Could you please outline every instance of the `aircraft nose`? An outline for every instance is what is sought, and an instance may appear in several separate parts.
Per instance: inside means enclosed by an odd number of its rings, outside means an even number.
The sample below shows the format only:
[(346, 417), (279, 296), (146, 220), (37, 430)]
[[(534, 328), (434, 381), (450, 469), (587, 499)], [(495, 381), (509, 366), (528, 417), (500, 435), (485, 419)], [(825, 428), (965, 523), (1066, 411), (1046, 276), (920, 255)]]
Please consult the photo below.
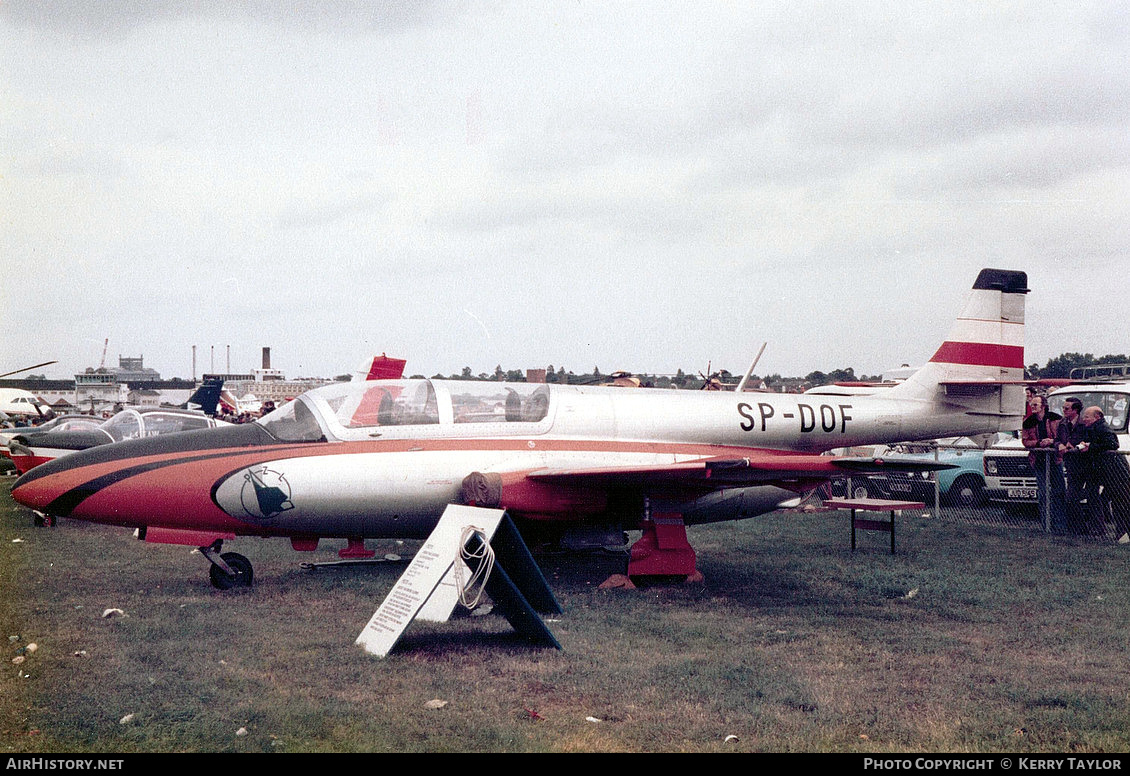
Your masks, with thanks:
[(54, 509), (60, 497), (89, 480), (89, 474), (77, 471), (82, 468), (88, 451), (80, 451), (75, 453), (67, 454), (40, 464), (28, 470), (19, 477), (12, 486), (11, 495), (16, 502), (35, 510), (48, 514), (58, 514)]
[(18, 478), (13, 485), (11, 493), (13, 499), (22, 505), (44, 513), (51, 500), (48, 494), (49, 486), (41, 479), (37, 482), (23, 482), (27, 478), (26, 474)]

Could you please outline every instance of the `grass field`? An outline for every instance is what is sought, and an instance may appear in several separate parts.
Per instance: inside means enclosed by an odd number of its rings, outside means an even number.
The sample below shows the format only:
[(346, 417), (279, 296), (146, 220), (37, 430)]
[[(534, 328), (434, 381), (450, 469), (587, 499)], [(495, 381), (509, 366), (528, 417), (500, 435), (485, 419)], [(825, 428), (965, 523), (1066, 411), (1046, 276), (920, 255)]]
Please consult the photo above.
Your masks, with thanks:
[[(32, 527), (30, 513), (11, 502), (9, 478), (0, 487), (0, 620), (7, 649), (0, 686), (0, 743), (7, 752), (262, 751), (584, 751), (1123, 752), (1130, 749), (1130, 548), (911, 516), (900, 521), (899, 554), (889, 555), (883, 534), (864, 534), (856, 553), (849, 551), (847, 517), (841, 514), (779, 514), (691, 530), (705, 584), (630, 591), (596, 589), (618, 563), (606, 557), (555, 556), (539, 559), (565, 614), (550, 624), (564, 651), (529, 649), (495, 616), (461, 618), (445, 624), (414, 624), (390, 658), (374, 659), (352, 643), (403, 567), (302, 571), (286, 540), (242, 540), (226, 544), (256, 563), (256, 587), (222, 594), (208, 585), (205, 560), (186, 548), (138, 543), (127, 531), (63, 520), (55, 529)], [(325, 542), (316, 559), (333, 560), (339, 543)], [(407, 552), (393, 542), (369, 543), (381, 552)], [(122, 609), (124, 616), (102, 617), (108, 608)]]

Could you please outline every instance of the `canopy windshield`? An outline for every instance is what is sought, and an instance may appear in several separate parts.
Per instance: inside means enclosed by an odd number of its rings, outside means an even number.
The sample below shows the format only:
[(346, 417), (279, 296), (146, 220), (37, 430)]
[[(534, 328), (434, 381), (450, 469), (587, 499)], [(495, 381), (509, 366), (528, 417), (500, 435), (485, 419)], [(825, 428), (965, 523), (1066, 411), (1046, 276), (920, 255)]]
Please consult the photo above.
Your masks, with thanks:
[(139, 412), (133, 409), (124, 409), (105, 422), (100, 426), (115, 441), (147, 437), (205, 428), (210, 425), (207, 416), (169, 411), (147, 412)]
[(338, 424), (345, 429), (352, 429), (385, 426), (433, 425), (440, 423), (439, 407), (435, 391), (431, 383), (425, 380), (401, 380), (365, 382), (360, 384), (361, 390), (357, 390), (357, 384), (350, 384), (350, 390), (336, 392), (325, 389), (317, 395), (333, 414)]
[(131, 410), (123, 410), (104, 422), (101, 427), (109, 434), (114, 441), (122, 441), (141, 437), (141, 423), (139, 414)]
[(259, 421), (274, 437), (283, 441), (312, 441), (324, 438), (357, 438), (353, 432), (368, 431), (371, 437), (374, 429), (398, 427), (420, 427), (423, 434), (425, 428), (470, 423), (503, 423), (504, 429), (494, 433), (518, 432), (522, 424), (545, 420), (549, 410), (549, 391), (545, 385), (483, 382), (451, 382), (435, 384), (427, 379), (405, 379), (340, 383), (311, 391)]
[(304, 442), (325, 441), (326, 437), (313, 412), (305, 402), (303, 397), (299, 397), (256, 421), (261, 425), (276, 439), (283, 442)]
[(485, 382), (448, 383), (452, 403), (453, 423), (466, 423), (497, 422), (501, 423), (536, 422), (545, 418), (548, 412), (549, 396), (547, 386), (534, 384), (508, 384)]

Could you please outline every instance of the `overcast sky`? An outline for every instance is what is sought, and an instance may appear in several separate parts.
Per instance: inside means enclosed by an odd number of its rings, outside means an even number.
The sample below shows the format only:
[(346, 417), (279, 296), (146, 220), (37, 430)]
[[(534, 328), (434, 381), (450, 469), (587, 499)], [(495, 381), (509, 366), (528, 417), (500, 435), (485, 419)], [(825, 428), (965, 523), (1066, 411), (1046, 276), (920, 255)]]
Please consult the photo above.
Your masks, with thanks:
[(795, 375), (850, 366), (869, 374), (931, 357), (981, 266), (1023, 270), (1029, 273), (1027, 364), (1066, 352), (1127, 353), (1130, 198), (1130, 4), (1119, 2), (590, 2), (164, 2), (3, 0), (0, 11), (0, 372), (55, 358), (48, 376), (65, 377), (99, 362), (108, 337), (108, 365), (137, 354), (164, 376), (191, 377), (194, 345), (198, 372), (224, 369), (227, 345), (235, 372), (258, 366), (263, 345), (289, 377), (349, 372), (380, 351), (407, 359), (409, 374), (558, 366), (579, 372), (729, 369), (740, 374), (767, 341), (757, 372)]

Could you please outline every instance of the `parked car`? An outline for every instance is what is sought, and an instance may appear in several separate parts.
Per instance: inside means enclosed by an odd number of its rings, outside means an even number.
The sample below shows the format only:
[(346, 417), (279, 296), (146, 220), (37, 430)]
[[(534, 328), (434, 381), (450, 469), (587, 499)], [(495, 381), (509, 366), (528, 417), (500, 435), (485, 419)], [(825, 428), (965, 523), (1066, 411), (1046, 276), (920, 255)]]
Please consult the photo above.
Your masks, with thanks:
[(1037, 504), (1037, 485), (1035, 474), (1028, 461), (1029, 452), (1022, 444), (1019, 438), (1013, 438), (986, 452), (983, 461), (987, 496), (991, 502), (1018, 505)]
[(988, 502), (982, 461), (986, 444), (996, 444), (1012, 438), (1011, 434), (998, 434), (975, 438), (965, 437), (940, 439), (935, 441), (902, 443), (888, 447), (879, 456), (888, 460), (902, 458), (936, 461), (953, 467), (932, 472), (907, 472), (891, 471), (854, 477), (833, 487), (833, 495), (850, 495), (856, 498), (871, 498), (908, 499), (933, 503), (935, 498), (935, 482), (942, 503), (949, 506), (970, 508), (983, 506)]

